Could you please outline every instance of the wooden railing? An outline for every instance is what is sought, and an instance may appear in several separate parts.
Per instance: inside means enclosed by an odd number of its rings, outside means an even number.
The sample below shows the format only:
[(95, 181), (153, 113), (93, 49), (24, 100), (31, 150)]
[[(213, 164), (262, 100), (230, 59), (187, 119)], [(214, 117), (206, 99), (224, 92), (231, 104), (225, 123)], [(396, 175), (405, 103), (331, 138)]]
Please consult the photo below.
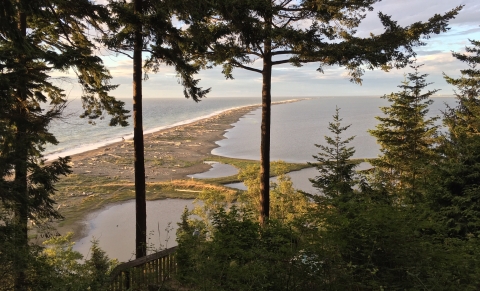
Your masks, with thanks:
[(160, 286), (165, 281), (171, 278), (176, 271), (176, 263), (175, 254), (176, 246), (132, 261), (121, 264), (114, 269), (111, 274), (111, 286), (110, 290), (114, 291), (121, 290), (145, 290), (150, 286)]

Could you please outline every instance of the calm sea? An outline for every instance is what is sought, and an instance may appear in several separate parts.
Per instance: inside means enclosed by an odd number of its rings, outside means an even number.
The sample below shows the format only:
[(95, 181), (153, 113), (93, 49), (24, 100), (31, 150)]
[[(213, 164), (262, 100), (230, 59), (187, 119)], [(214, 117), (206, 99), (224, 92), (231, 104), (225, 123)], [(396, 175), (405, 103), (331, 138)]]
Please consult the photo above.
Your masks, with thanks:
[[(378, 97), (320, 97), (298, 102), (272, 106), (271, 160), (279, 159), (291, 162), (304, 162), (313, 160), (312, 155), (318, 153), (314, 144), (324, 143), (324, 136), (330, 134), (327, 129), (337, 106), (341, 108), (340, 113), (345, 125), (352, 124), (345, 136), (356, 136), (352, 144), (356, 149), (355, 157), (364, 158), (377, 156), (379, 152), (375, 139), (368, 134), (367, 130), (374, 128), (377, 123), (375, 116), (381, 115), (380, 106), (385, 106), (389, 103)], [(72, 100), (66, 110), (64, 119), (53, 122), (50, 129), (60, 142), (57, 146), (48, 145), (45, 154), (47, 158), (54, 158), (59, 155), (73, 154), (91, 149), (126, 138), (132, 138), (132, 125), (126, 127), (108, 127), (108, 116), (103, 120), (98, 120), (96, 125), (89, 125), (86, 120), (78, 118), (81, 112), (81, 104), (79, 100)], [(208, 98), (198, 103), (181, 98), (144, 99), (144, 132), (148, 133), (172, 126), (187, 123), (232, 108), (260, 103), (260, 98), (247, 97), (243, 98)], [(213, 154), (224, 156), (251, 159), (259, 159), (261, 110), (257, 109), (243, 117), (234, 127), (225, 134), (227, 138), (218, 142), (220, 147), (213, 150)], [(429, 111), (430, 116), (440, 115), (440, 110), (445, 108), (445, 102), (453, 106), (455, 98), (437, 98)], [(273, 101), (289, 100), (295, 97), (275, 98)], [(128, 109), (132, 107), (131, 100), (124, 100)]]
[[(356, 148), (355, 158), (367, 158), (376, 157), (379, 153), (379, 147), (373, 137), (366, 130), (375, 128), (378, 122), (374, 116), (383, 116), (379, 107), (390, 105), (387, 101), (378, 97), (319, 97), (299, 102), (272, 106), (271, 153), (271, 160), (282, 160), (290, 162), (299, 162), (314, 161), (312, 155), (319, 153), (314, 144), (325, 144), (324, 135), (332, 135), (328, 130), (328, 123), (332, 121), (332, 116), (335, 112), (336, 107), (340, 107), (340, 116), (343, 120), (342, 125), (351, 125), (345, 133), (344, 137), (356, 136), (350, 145)], [(243, 117), (235, 126), (226, 133), (227, 139), (216, 142), (221, 146), (213, 150), (213, 154), (230, 157), (250, 159), (259, 159), (260, 137), (261, 109), (258, 109)], [(429, 117), (440, 115), (446, 107), (445, 102), (451, 106), (455, 104), (455, 98), (435, 98), (429, 112)]]

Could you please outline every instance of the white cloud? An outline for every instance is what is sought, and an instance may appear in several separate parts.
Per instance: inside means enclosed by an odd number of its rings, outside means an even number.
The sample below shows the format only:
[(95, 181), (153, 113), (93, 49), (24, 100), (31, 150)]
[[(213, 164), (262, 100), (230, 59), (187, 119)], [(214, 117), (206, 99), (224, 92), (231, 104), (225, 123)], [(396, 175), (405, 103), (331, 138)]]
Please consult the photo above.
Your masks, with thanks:
[[(425, 21), (436, 13), (442, 14), (459, 5), (465, 4), (465, 7), (450, 24), (451, 30), (426, 40), (426, 46), (416, 48), (418, 64), (425, 64), (421, 69), (421, 73), (429, 74), (427, 81), (435, 83), (430, 87), (442, 89), (440, 94), (449, 95), (452, 91), (452, 87), (446, 84), (442, 76), (442, 72), (454, 76), (459, 76), (459, 70), (466, 66), (451, 56), (451, 50), (460, 52), (464, 50), (465, 45), (469, 45), (468, 39), (480, 39), (480, 23), (478, 16), (480, 12), (480, 0), (384, 0), (374, 5), (375, 10), (370, 13), (358, 30), (358, 35), (367, 36), (370, 32), (381, 33), (383, 28), (378, 19), (377, 13), (381, 11), (390, 16), (401, 25), (408, 25), (417, 21)], [(299, 68), (287, 64), (274, 67), (272, 77), (272, 96), (328, 96), (369, 95), (380, 96), (386, 93), (399, 91), (397, 87), (411, 69), (393, 70), (387, 73), (380, 70), (366, 71), (361, 86), (349, 82), (350, 77), (345, 69), (334, 66), (324, 68), (324, 74), (317, 72), (318, 64), (308, 64)], [(261, 85), (262, 79), (260, 74), (236, 68), (233, 72), (234, 80), (225, 80), (220, 67), (200, 72), (197, 78), (201, 79), (200, 86), (205, 88), (212, 87), (212, 91), (209, 97), (226, 97), (261, 96)], [(175, 72), (171, 67), (161, 66), (158, 74), (149, 73), (150, 79), (144, 83), (144, 97), (183, 97), (183, 89), (178, 83)], [(113, 94), (118, 97), (131, 98), (132, 85), (132, 60), (124, 56), (115, 57), (110, 55), (103, 58), (114, 77), (112, 83), (121, 85)], [(261, 68), (261, 60), (256, 60), (252, 66), (256, 68)]]

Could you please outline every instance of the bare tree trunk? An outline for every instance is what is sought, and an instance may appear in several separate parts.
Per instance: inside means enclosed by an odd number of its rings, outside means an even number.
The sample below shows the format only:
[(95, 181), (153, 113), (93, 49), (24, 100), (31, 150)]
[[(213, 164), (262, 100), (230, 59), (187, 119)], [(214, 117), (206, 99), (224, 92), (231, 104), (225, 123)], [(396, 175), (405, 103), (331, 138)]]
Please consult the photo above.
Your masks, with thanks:
[[(18, 102), (17, 114), (15, 117), (16, 132), (15, 137), (15, 160), (14, 165), (15, 169), (14, 186), (14, 190), (17, 195), (14, 213), (16, 228), (17, 226), (15, 241), (17, 259), (15, 263), (15, 272), (14, 291), (27, 290), (26, 275), (28, 247), (28, 187), (27, 172), (28, 150), (27, 146), (29, 142), (27, 128), (26, 124), (28, 119), (25, 104), (27, 97), (26, 81), (18, 79), (16, 87)], [(19, 12), (18, 28), (22, 36), (26, 38), (26, 14), (23, 12)], [(27, 73), (24, 54), (18, 60), (19, 69), (23, 71), (17, 76), (26, 76)]]
[[(133, 110), (134, 132), (134, 160), (135, 182), (136, 212), (136, 258), (140, 258), (146, 256), (146, 200), (145, 177), (144, 154), (143, 120), (142, 103), (142, 50), (143, 46), (142, 27), (140, 22), (136, 25), (133, 62)], [(134, 0), (134, 12), (139, 15), (143, 14), (142, 7), (142, 0)]]
[(271, 44), (271, 40), (268, 38), (264, 43), (264, 52), (262, 78), (263, 78), (262, 91), (262, 113), (261, 136), (261, 153), (260, 158), (261, 162), (260, 173), (261, 178), (260, 183), (260, 224), (264, 225), (267, 220), (268, 220), (270, 207), (269, 185), (270, 167), (270, 139), (271, 117), (271, 85), (272, 65)]

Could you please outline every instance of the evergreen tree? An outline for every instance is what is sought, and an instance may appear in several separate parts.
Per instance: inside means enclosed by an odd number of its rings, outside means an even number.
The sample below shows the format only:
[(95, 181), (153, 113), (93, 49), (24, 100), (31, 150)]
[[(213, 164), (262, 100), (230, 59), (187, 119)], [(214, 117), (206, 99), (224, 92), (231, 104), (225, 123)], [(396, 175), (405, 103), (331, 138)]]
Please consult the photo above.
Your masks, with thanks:
[(431, 192), (431, 206), (439, 215), (439, 219), (449, 228), (449, 236), (465, 239), (480, 236), (480, 183), (478, 179), (480, 175), (480, 100), (479, 96), (480, 90), (480, 71), (477, 66), (480, 62), (480, 41), (471, 41), (473, 47), (466, 47), (467, 54), (453, 53), (456, 58), (468, 64), (469, 68), (461, 71), (461, 77), (455, 78), (445, 76), (447, 82), (457, 87), (455, 95), (457, 99), (457, 107), (449, 108), (444, 112), (444, 124), (448, 128), (448, 132), (443, 138), (440, 148), (443, 158), (436, 170), (436, 182), (437, 188), (433, 188)]
[(385, 117), (375, 117), (380, 121), (375, 130), (369, 131), (377, 140), (381, 147), (381, 156), (377, 159), (371, 160), (371, 164), (376, 167), (377, 174), (386, 188), (391, 193), (397, 193), (413, 202), (420, 198), (426, 189), (430, 165), (435, 161), (435, 153), (433, 148), (438, 127), (434, 124), (438, 117), (426, 118), (428, 107), (434, 101), (427, 98), (439, 90), (430, 90), (426, 92), (421, 91), (429, 85), (425, 80), (426, 74), (421, 75), (418, 70), (420, 66), (412, 66), (414, 73), (409, 73), (407, 78), (399, 88), (404, 89), (400, 92), (382, 96), (392, 104), (388, 107), (381, 107)]
[(351, 125), (344, 126), (340, 125), (342, 120), (339, 115), (340, 110), (337, 106), (336, 112), (333, 116), (333, 122), (329, 122), (328, 130), (334, 135), (332, 137), (324, 136), (327, 145), (314, 144), (322, 151), (313, 156), (318, 162), (315, 166), (319, 171), (319, 175), (314, 179), (310, 179), (314, 187), (318, 188), (325, 197), (330, 198), (337, 198), (344, 195), (347, 196), (353, 192), (353, 187), (355, 183), (355, 168), (357, 164), (350, 162), (351, 157), (354, 155), (355, 151), (353, 147), (348, 147), (348, 144), (356, 137), (354, 136), (342, 140), (342, 135)]
[(453, 56), (468, 65), (468, 69), (461, 70), (461, 78), (454, 78), (444, 75), (447, 82), (458, 88), (455, 94), (457, 100), (457, 106), (454, 108), (449, 108), (446, 112), (444, 121), (449, 130), (452, 139), (475, 135), (480, 132), (480, 102), (479, 98), (480, 90), (480, 69), (476, 67), (480, 64), (480, 41), (471, 40), (472, 47), (466, 47), (467, 54), (453, 53)]
[(437, 290), (464, 290), (476, 285), (474, 262), (477, 256), (472, 253), (475, 248), (475, 242), (444, 241), (441, 237), (444, 227), (436, 221), (436, 216), (421, 203), (412, 204), (399, 204), (395, 196), (382, 187), (373, 187), (365, 183), (363, 178), (354, 171), (355, 165), (348, 162), (355, 150), (347, 145), (354, 137), (342, 139), (341, 135), (349, 126), (341, 126), (338, 110), (328, 128), (335, 135), (326, 138), (327, 145), (317, 145), (322, 151), (315, 157), (319, 162), (316, 167), (320, 170), (320, 175), (312, 180), (313, 185), (322, 191), (323, 195), (312, 196), (318, 206), (310, 210), (308, 214), (310, 223), (304, 231), (309, 234), (304, 237), (308, 242), (304, 248), (309, 251), (309, 258), (321, 258), (319, 278), (316, 286), (318, 290), (418, 290), (426, 289)]
[[(181, 28), (175, 25), (171, 20), (175, 17), (181, 20), (190, 17), (189, 12), (194, 10), (182, 1), (153, 1), (135, 0), (128, 2), (124, 0), (109, 0), (109, 7), (111, 14), (110, 23), (110, 31), (104, 35), (103, 41), (109, 49), (130, 57), (133, 61), (133, 98), (134, 148), (135, 187), (136, 207), (136, 258), (146, 256), (147, 245), (146, 240), (147, 235), (146, 224), (146, 198), (143, 128), (142, 81), (147, 78), (143, 76), (143, 70), (157, 72), (162, 63), (174, 66), (180, 79), (180, 83), (184, 86), (184, 97), (198, 101), (208, 93), (210, 89), (204, 90), (197, 86), (199, 80), (193, 79), (192, 75), (198, 72), (201, 66), (191, 61), (191, 55), (196, 49), (191, 45), (192, 41), (185, 38)], [(142, 52), (148, 53), (148, 57), (143, 64)]]
[[(313, 1), (309, 0), (295, 1), (265, 0), (261, 1), (230, 0), (213, 2), (213, 9), (205, 9), (204, 22), (194, 23), (192, 31), (201, 34), (208, 49), (204, 57), (214, 65), (223, 65), (223, 72), (226, 78), (233, 78), (233, 68), (239, 68), (262, 74), (262, 113), (260, 157), (261, 161), (260, 222), (264, 223), (269, 216), (270, 199), (269, 192), (270, 158), (270, 137), (272, 70), (273, 66), (287, 64), (298, 66), (307, 63), (315, 62), (319, 64), (317, 71), (322, 72), (325, 66), (336, 65), (344, 66), (349, 70), (352, 81), (361, 82), (361, 76), (365, 67), (370, 69), (379, 68), (386, 70), (405, 66), (414, 54), (413, 47), (422, 44), (420, 38), (435, 33), (446, 32), (448, 23), (462, 7), (458, 7), (443, 15), (436, 15), (426, 22), (418, 22), (402, 28), (386, 14), (378, 13), (385, 30), (383, 34), (363, 38), (355, 36), (356, 29), (364, 18), (367, 11), (373, 10), (372, 6), (378, 0), (365, 0)], [(261, 69), (251, 66), (257, 60), (262, 60)]]
[[(37, 220), (60, 216), (53, 206), (51, 196), (55, 191), (54, 184), (60, 176), (69, 173), (68, 158), (61, 158), (45, 166), (42, 157), (42, 152), (46, 143), (57, 143), (56, 139), (49, 131), (49, 124), (54, 119), (60, 117), (66, 101), (66, 93), (48, 76), (54, 71), (67, 71), (72, 69), (76, 74), (83, 91), (82, 99), (85, 111), (81, 116), (93, 119), (98, 118), (105, 109), (112, 117), (110, 125), (126, 125), (127, 112), (123, 108), (123, 103), (110, 96), (108, 92), (116, 87), (109, 83), (111, 77), (99, 58), (94, 55), (96, 47), (90, 38), (87, 30), (99, 28), (102, 20), (106, 18), (106, 10), (86, 0), (73, 2), (60, 0), (34, 1), (13, 0), (2, 2), (0, 6), (0, 92), (1, 96), (0, 123), (2, 125), (0, 143), (0, 195), (3, 206), (14, 214), (15, 227), (19, 228), (13, 244), (16, 248), (13, 252), (18, 255), (13, 261), (15, 272), (15, 290), (26, 290), (28, 286), (25, 273), (27, 264), (25, 254), (29, 254), (28, 245), (27, 225), (28, 219)], [(48, 102), (49, 106), (41, 106)]]

